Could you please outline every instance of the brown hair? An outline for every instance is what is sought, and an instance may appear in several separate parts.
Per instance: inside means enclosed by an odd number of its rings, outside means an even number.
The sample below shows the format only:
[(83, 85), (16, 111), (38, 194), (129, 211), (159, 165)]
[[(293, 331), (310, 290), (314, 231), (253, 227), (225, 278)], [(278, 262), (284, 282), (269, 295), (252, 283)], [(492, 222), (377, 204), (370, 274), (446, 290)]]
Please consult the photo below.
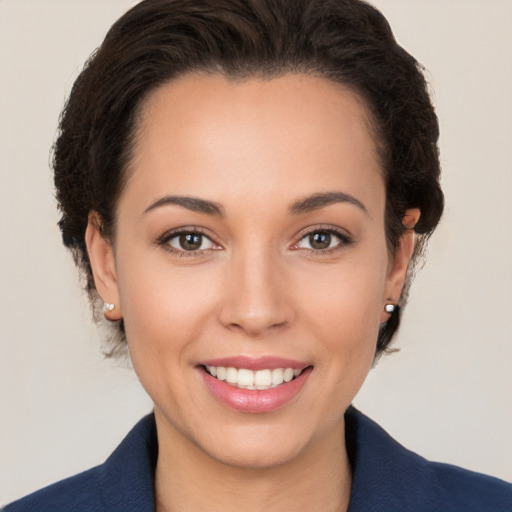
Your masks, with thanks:
[[(103, 43), (91, 57), (76, 81), (60, 120), (60, 132), (54, 151), (55, 182), (61, 218), (59, 223), (65, 245), (73, 250), (77, 264), (84, 272), (87, 290), (93, 303), (98, 300), (84, 239), (89, 213), (94, 210), (100, 215), (103, 235), (111, 239), (115, 233), (115, 205), (123, 187), (126, 166), (130, 161), (137, 115), (144, 98), (158, 86), (185, 73), (196, 71), (218, 73), (230, 78), (261, 77), (270, 78), (292, 72), (313, 74), (351, 88), (363, 98), (369, 111), (379, 148), (386, 187), (386, 233), (389, 250), (393, 252), (403, 231), (402, 219), (406, 209), (416, 207), (421, 210), (421, 217), (415, 229), (419, 236), (418, 254), (440, 219), (443, 208), (443, 195), (439, 185), (438, 124), (421, 67), (416, 60), (397, 44), (387, 21), (379, 11), (361, 0), (145, 0), (133, 7), (112, 26)], [(376, 346), (377, 355), (387, 348), (399, 324), (400, 314), (398, 308), (380, 331)], [(121, 321), (117, 326), (118, 335), (112, 354), (124, 345), (124, 327)], [(407, 294), (405, 290), (400, 302), (403, 307)]]

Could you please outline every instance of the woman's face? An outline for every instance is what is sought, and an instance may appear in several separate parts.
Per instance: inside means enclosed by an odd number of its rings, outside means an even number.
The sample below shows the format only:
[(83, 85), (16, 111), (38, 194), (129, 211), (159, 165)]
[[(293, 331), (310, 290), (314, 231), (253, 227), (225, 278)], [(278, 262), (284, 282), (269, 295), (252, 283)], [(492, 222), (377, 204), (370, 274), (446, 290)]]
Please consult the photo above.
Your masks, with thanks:
[(143, 111), (128, 180), (118, 203), (116, 236), (113, 250), (90, 224), (87, 237), (98, 290), (105, 301), (117, 303), (113, 314), (124, 317), (128, 346), (137, 376), (154, 402), (160, 439), (177, 440), (202, 454), (235, 466), (267, 467), (288, 461), (319, 446), (324, 440), (342, 436), (343, 414), (366, 377), (374, 356), (379, 324), (387, 319), (384, 303), (399, 297), (412, 244), (406, 241), (392, 258), (386, 250), (384, 225), (385, 189), (364, 106), (354, 93), (319, 78), (293, 74), (270, 80), (229, 81), (219, 76), (190, 75), (166, 84), (150, 96)]

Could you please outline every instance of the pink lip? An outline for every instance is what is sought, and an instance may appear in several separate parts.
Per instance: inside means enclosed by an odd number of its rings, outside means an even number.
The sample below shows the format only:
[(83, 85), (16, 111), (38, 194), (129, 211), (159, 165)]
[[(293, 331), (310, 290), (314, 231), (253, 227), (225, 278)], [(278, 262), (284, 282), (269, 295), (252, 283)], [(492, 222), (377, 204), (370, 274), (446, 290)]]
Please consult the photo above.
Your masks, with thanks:
[[(217, 379), (212, 376), (202, 367), (198, 367), (200, 374), (209, 390), (220, 402), (237, 411), (245, 413), (264, 413), (272, 411), (291, 401), (300, 391), (306, 382), (313, 368), (308, 366), (298, 377), (289, 382), (267, 390), (252, 390), (240, 389)], [(225, 366), (253, 369), (243, 365), (233, 364)], [(287, 365), (278, 365), (274, 367), (292, 368), (295, 366)], [(213, 366), (224, 366), (226, 360), (222, 360), (223, 364), (210, 364)], [(273, 366), (266, 366), (267, 369)]]
[(200, 364), (204, 366), (212, 366), (233, 367), (239, 369), (241, 368), (255, 371), (259, 370), (268, 369), (284, 368), (303, 369), (310, 365), (310, 363), (304, 363), (294, 360), (271, 356), (267, 356), (258, 358), (253, 358), (245, 356), (236, 356), (234, 357), (220, 358), (201, 362)]

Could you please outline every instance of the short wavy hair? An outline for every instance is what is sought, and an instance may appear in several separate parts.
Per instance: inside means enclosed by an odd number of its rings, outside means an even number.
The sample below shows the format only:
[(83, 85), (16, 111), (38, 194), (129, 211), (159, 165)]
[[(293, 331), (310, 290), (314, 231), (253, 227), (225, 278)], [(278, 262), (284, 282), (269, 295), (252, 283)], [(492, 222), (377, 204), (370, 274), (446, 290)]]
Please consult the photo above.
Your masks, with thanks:
[[(385, 227), (388, 250), (394, 252), (404, 228), (402, 221), (406, 209), (416, 207), (422, 211), (415, 229), (419, 242), (413, 258), (413, 264), (442, 216), (444, 199), (439, 183), (438, 124), (421, 65), (396, 42), (388, 22), (377, 9), (360, 0), (145, 0), (133, 7), (112, 26), (101, 45), (90, 58), (75, 83), (60, 119), (59, 135), (54, 148), (53, 162), (56, 193), (61, 216), (59, 224), (65, 245), (72, 250), (78, 266), (83, 272), (86, 288), (98, 319), (98, 297), (85, 244), (85, 232), (91, 210), (99, 213), (103, 237), (114, 240), (116, 203), (123, 189), (127, 167), (131, 159), (138, 114), (146, 97), (162, 84), (190, 72), (213, 73), (236, 79), (253, 77), (270, 78), (290, 73), (312, 74), (350, 88), (362, 98), (369, 113), (384, 176), (386, 193)], [(376, 344), (377, 357), (387, 348), (399, 325), (400, 311), (398, 307), (386, 324), (382, 324)], [(123, 321), (114, 326), (110, 356), (122, 352), (126, 342)], [(407, 297), (408, 283), (398, 305), (403, 307)]]

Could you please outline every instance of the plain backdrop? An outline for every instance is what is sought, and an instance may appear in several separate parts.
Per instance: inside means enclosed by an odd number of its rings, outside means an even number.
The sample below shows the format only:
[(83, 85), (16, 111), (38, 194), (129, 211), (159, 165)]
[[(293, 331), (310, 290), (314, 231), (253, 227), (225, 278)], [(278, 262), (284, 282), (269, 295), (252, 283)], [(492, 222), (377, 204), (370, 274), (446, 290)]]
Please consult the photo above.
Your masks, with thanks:
[[(406, 446), (430, 459), (446, 461), (512, 481), (512, 325), (512, 2), (508, 0), (380, 0), (374, 2), (389, 19), (399, 42), (425, 65), (441, 124), (441, 150), (447, 206), (443, 222), (431, 241), (428, 262), (415, 281), (398, 340), (399, 353), (381, 359), (354, 402)], [(0, 504), (102, 462), (137, 420), (152, 409), (133, 372), (101, 356), (99, 334), (90, 319), (89, 308), (70, 256), (60, 244), (48, 151), (55, 137), (58, 116), (68, 91), (89, 53), (98, 46), (111, 23), (135, 2), (127, 0), (0, 0)]]

